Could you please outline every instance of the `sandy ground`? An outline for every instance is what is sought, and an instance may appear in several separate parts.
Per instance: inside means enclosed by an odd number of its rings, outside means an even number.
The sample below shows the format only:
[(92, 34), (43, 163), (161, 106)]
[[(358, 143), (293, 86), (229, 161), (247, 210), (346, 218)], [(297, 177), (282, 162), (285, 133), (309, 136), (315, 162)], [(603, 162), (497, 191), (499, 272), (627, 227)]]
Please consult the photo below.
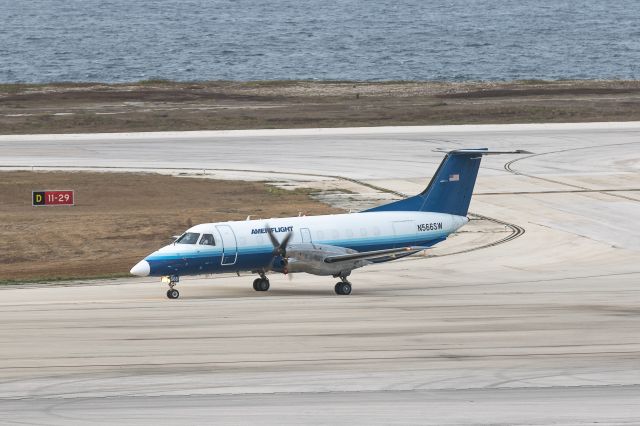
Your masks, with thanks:
[(34, 85), (0, 85), (0, 134), (152, 131), (173, 130), (291, 128), (488, 123), (577, 122), (640, 120), (640, 81), (546, 81), (445, 83), (441, 82), (321, 82), (299, 81), (249, 82), (205, 82), (179, 83), (164, 81), (147, 81), (141, 83), (108, 85), (99, 83)]
[[(68, 166), (98, 167), (207, 167), (221, 177), (235, 178), (238, 173), (282, 181), (298, 172), (327, 185), (336, 175), (407, 193), (422, 189), (442, 157), (433, 148), (490, 146), (499, 149), (524, 148), (537, 154), (530, 157), (492, 157), (483, 162), (471, 211), (522, 227), (525, 233), (506, 243), (464, 253), (435, 257), (422, 256), (358, 270), (351, 276), (355, 291), (348, 298), (333, 295), (333, 280), (300, 274), (291, 279), (273, 275), (269, 293), (254, 293), (250, 276), (197, 277), (180, 282), (181, 299), (170, 301), (164, 297), (165, 287), (153, 279), (125, 279), (55, 287), (34, 285), (0, 288), (0, 345), (4, 361), (0, 371), (0, 395), (4, 422), (59, 424), (176, 424), (193, 423), (330, 424), (640, 424), (640, 270), (638, 266), (640, 234), (636, 226), (640, 217), (640, 123), (612, 124), (421, 128), (355, 129), (315, 131), (30, 137), (0, 137), (0, 148), (5, 168)], [(446, 254), (501, 239), (510, 230), (474, 222), (431, 254)], [(273, 152), (287, 152), (287, 162)]]
[[(312, 199), (306, 190), (288, 191), (264, 183), (206, 179), (202, 171), (185, 174), (181, 177), (147, 173), (33, 172), (0, 172), (0, 197), (3, 201), (0, 214), (0, 281), (75, 278), (116, 275), (125, 276), (131, 267), (143, 257), (165, 244), (194, 224), (244, 219), (249, 215), (268, 218), (304, 214), (322, 214), (342, 211)], [(76, 198), (76, 205), (72, 207), (32, 207), (31, 202), (31, 190), (73, 188)]]

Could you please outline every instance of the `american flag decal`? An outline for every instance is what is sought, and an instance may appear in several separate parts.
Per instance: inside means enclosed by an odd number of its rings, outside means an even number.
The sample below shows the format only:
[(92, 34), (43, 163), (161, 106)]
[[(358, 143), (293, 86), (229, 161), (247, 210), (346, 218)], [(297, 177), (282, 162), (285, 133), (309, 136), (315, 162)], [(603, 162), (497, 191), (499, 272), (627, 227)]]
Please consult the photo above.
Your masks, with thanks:
[(450, 182), (455, 181), (459, 181), (460, 179), (459, 174), (453, 174), (449, 176), (449, 180)]

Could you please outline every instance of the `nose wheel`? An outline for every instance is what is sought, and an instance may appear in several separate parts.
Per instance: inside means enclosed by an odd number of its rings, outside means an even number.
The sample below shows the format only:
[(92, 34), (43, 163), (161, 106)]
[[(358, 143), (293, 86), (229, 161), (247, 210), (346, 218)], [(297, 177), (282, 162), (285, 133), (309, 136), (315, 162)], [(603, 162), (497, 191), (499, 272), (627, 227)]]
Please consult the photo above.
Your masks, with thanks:
[(170, 288), (169, 289), (166, 294), (168, 299), (177, 299), (179, 296), (179, 292), (178, 290), (174, 288), (179, 281), (179, 277), (177, 276), (166, 276), (162, 277), (162, 283), (167, 283)]

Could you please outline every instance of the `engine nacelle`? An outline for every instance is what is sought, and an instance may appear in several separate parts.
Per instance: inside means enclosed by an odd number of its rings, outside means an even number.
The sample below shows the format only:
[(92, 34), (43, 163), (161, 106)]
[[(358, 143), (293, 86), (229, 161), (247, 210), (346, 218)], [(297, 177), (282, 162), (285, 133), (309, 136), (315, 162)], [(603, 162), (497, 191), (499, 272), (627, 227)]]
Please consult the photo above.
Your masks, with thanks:
[(331, 256), (357, 253), (357, 251), (350, 249), (328, 245), (314, 244), (292, 244), (287, 248), (288, 266), (287, 268), (288, 272), (304, 272), (317, 275), (348, 276), (352, 270), (369, 264), (370, 262), (366, 260), (359, 260), (329, 263), (324, 261), (327, 257)]
[(271, 270), (276, 272), (285, 273), (289, 272), (290, 270), (289, 266), (288, 265), (288, 261), (284, 258), (280, 256), (275, 256), (272, 260), (270, 267)]

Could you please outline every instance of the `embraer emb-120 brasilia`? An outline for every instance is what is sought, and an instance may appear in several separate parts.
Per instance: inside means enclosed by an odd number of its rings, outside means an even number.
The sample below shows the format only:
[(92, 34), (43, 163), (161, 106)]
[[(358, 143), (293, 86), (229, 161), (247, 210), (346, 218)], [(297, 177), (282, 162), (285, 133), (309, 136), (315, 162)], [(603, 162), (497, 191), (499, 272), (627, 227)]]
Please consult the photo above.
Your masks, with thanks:
[(256, 292), (269, 290), (268, 272), (289, 273), (304, 272), (315, 275), (330, 276), (341, 279), (335, 285), (335, 293), (342, 295), (350, 294), (352, 288), (348, 278), (353, 270), (367, 265), (394, 260), (420, 252), (442, 241), (468, 222), (467, 214), (482, 156), (492, 154), (523, 154), (527, 151), (490, 151), (486, 149), (461, 149), (448, 152), (425, 190), (417, 195), (357, 213), (281, 218), (265, 220), (250, 220), (200, 224), (190, 228), (172, 243), (151, 254), (134, 266), (130, 272), (138, 276), (160, 276), (169, 286), (166, 297), (173, 299), (180, 297), (176, 287), (180, 276), (250, 271), (259, 275), (252, 283)]

